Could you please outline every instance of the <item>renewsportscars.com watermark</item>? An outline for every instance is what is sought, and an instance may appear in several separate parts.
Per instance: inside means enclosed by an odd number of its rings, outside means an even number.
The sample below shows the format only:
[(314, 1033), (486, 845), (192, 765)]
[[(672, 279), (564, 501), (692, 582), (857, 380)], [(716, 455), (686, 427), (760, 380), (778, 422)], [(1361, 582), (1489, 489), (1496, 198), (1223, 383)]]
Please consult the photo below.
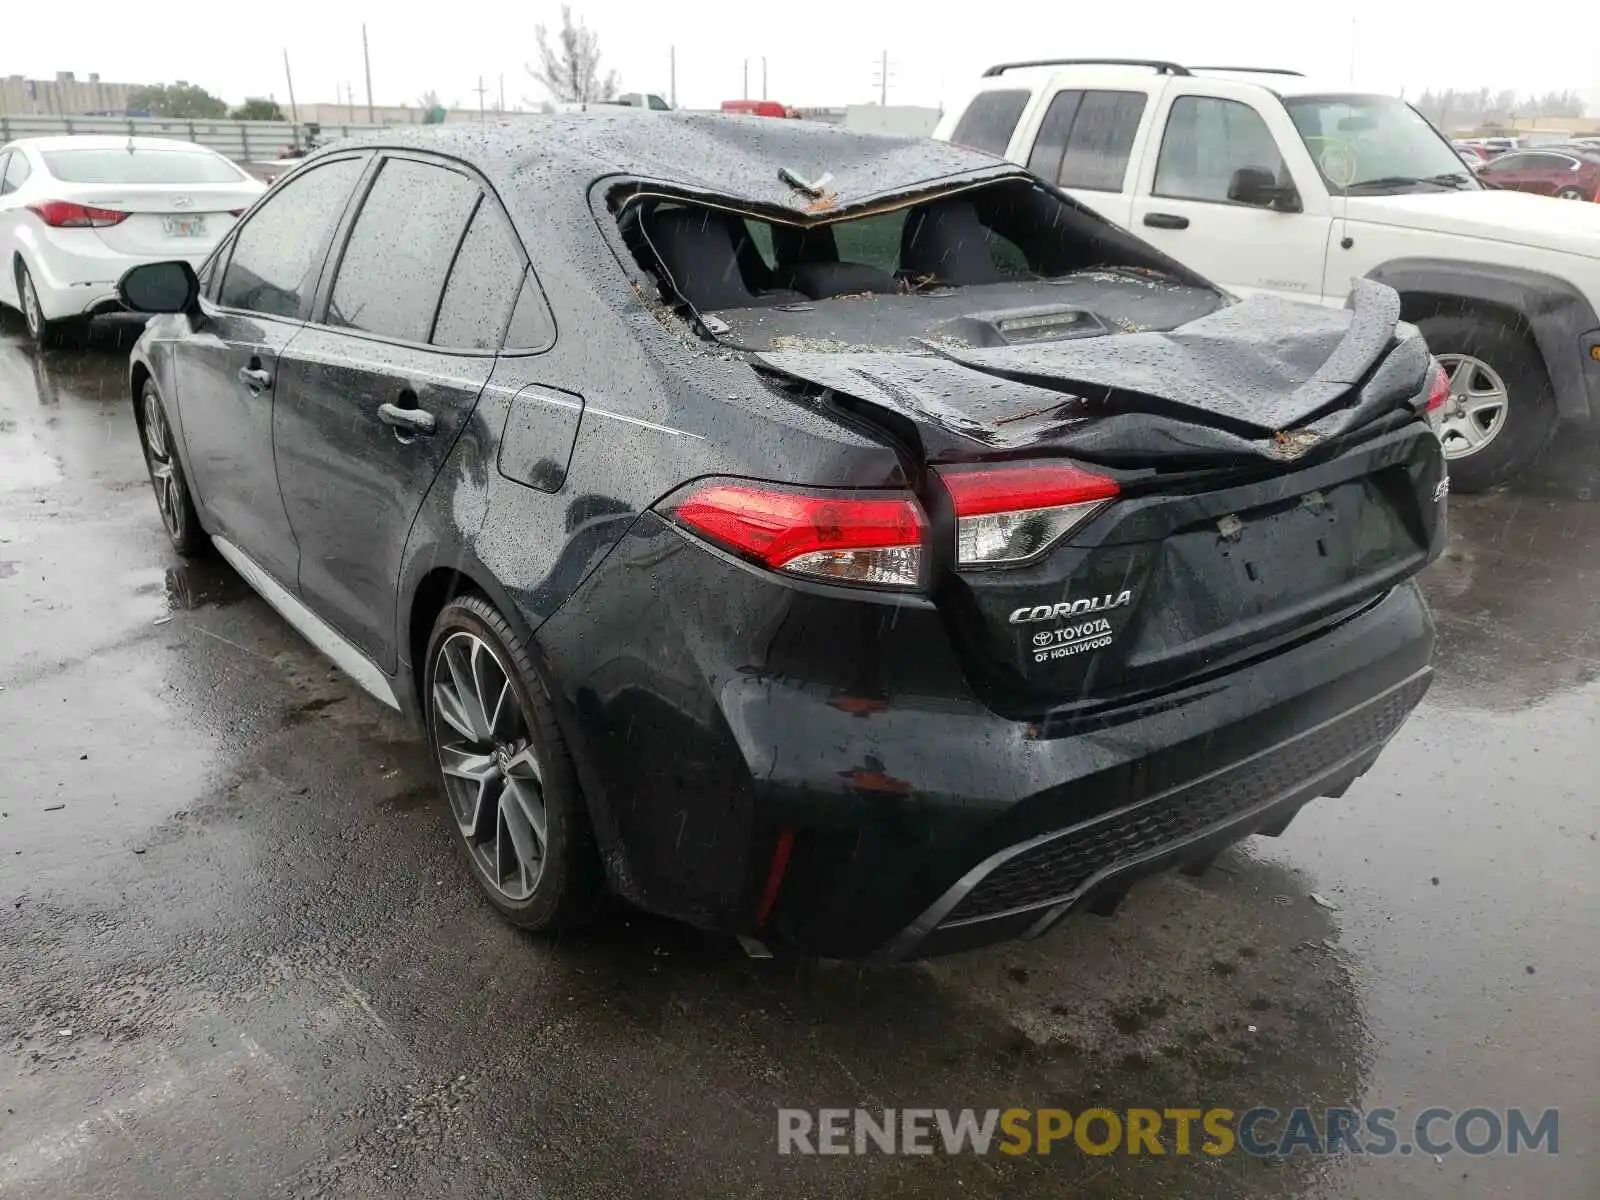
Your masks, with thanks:
[(1428, 1107), (1408, 1117), (1395, 1108), (1297, 1107), (1286, 1112), (1260, 1106), (1240, 1112), (1225, 1108), (1092, 1108), (1076, 1113), (1060, 1108), (957, 1109), (934, 1108), (836, 1109), (778, 1109), (778, 1150), (781, 1155), (948, 1154), (1048, 1155), (1057, 1152), (1097, 1155), (1229, 1155), (1286, 1157), (1293, 1154), (1413, 1155), (1558, 1153), (1559, 1110)]

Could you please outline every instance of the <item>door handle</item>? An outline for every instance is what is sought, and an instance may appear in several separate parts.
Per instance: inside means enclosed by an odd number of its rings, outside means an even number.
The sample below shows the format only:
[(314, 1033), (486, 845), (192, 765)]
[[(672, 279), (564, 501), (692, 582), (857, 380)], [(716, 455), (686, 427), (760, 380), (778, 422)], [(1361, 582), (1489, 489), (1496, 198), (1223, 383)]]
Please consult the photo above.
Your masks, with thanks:
[(436, 429), (436, 419), (432, 413), (422, 409), (402, 407), (391, 403), (384, 403), (379, 406), (378, 413), (380, 420), (402, 432), (414, 435), (431, 435)]
[(1174, 214), (1152, 212), (1146, 214), (1143, 219), (1143, 225), (1162, 229), (1179, 230), (1186, 229), (1190, 223), (1187, 217)]
[(271, 374), (264, 369), (247, 367), (241, 367), (238, 372), (239, 381), (255, 394), (271, 388)]

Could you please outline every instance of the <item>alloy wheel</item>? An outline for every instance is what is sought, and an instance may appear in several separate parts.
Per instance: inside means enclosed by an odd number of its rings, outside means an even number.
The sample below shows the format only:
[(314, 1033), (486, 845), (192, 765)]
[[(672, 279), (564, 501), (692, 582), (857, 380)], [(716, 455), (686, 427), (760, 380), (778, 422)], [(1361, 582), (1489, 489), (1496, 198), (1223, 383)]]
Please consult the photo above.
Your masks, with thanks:
[(1440, 436), (1446, 459), (1462, 458), (1480, 452), (1504, 430), (1509, 407), (1509, 392), (1503, 378), (1487, 363), (1470, 355), (1441, 353), (1435, 356), (1449, 378), (1449, 395), (1444, 407)]
[(1576, 188), (1566, 188), (1557, 193), (1557, 198), (1567, 200), (1581, 200), (1585, 199), (1583, 192)]
[(44, 325), (42, 311), (30, 273), (23, 267), (18, 273), (21, 287), (24, 317), (29, 334), (35, 338), (39, 337)]
[(183, 520), (181, 482), (176, 474), (171, 447), (171, 437), (159, 399), (153, 388), (145, 391), (143, 399), (145, 443), (148, 467), (163, 521), (170, 535), (175, 538), (181, 537)]
[(507, 901), (522, 902), (532, 895), (542, 875), (548, 842), (548, 821), (542, 786), (543, 772), (531, 738), (529, 720), (510, 681), (509, 671), (487, 643), (470, 632), (457, 630), (439, 644), (434, 662), (431, 713), (433, 739), (452, 815), (485, 880)]

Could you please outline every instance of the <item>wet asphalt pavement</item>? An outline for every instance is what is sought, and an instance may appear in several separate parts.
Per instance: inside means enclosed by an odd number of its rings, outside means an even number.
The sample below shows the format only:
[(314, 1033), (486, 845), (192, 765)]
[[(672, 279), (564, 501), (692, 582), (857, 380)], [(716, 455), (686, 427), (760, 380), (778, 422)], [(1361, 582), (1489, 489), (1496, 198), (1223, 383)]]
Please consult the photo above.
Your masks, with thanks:
[[(1199, 881), (1173, 875), (1142, 884), (1113, 918), (1078, 918), (1045, 940), (895, 969), (749, 960), (733, 945), (622, 910), (560, 944), (526, 938), (497, 921), (458, 862), (422, 749), (401, 723), (332, 669), (221, 563), (184, 564), (168, 549), (145, 476), (123, 384), (129, 330), (98, 331), (87, 346), (36, 357), (6, 313), (0, 347), (0, 1196), (83, 1200), (231, 1196), (917, 1196), (1587, 1198), (1599, 1195), (1600, 959), (1595, 865), (1600, 861), (1600, 436), (1566, 435), (1513, 491), (1452, 501), (1450, 551), (1425, 580), (1440, 630), (1435, 688), (1371, 773), (1340, 799), (1317, 800), (1281, 840), (1252, 839)], [(1558, 1156), (1287, 1160), (1083, 1156), (779, 1158), (777, 1107), (1289, 1107), (1297, 1103), (1561, 1109)]]

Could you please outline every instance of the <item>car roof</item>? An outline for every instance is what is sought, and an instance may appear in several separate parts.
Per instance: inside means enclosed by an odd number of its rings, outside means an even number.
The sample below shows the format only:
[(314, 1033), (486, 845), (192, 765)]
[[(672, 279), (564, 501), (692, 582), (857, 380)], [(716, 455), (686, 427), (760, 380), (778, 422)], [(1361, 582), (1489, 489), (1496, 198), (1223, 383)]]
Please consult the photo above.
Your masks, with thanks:
[(127, 149), (130, 145), (135, 149), (152, 149), (191, 153), (215, 154), (215, 152), (195, 143), (172, 138), (107, 135), (59, 135), (20, 138), (8, 144), (15, 146), (24, 146), (38, 151), (110, 149)]
[[(389, 128), (333, 143), (303, 161), (308, 165), (330, 153), (360, 147), (426, 150), (460, 160), (477, 169), (503, 193), (545, 188), (580, 195), (586, 207), (588, 185), (608, 175), (662, 183), (679, 190), (812, 214), (840, 212), (882, 196), (946, 181), (1019, 175), (1020, 168), (977, 151), (933, 140), (849, 131), (819, 122), (676, 111), (655, 113), (652, 120), (640, 120), (637, 112), (611, 107), (582, 113), (534, 114), (500, 121)], [(780, 167), (805, 181), (821, 182), (821, 196), (798, 189), (779, 178)]]
[(1119, 83), (1129, 87), (1141, 87), (1152, 82), (1181, 78), (1216, 79), (1259, 87), (1264, 91), (1285, 98), (1301, 96), (1364, 96), (1369, 94), (1331, 80), (1304, 77), (1291, 71), (1266, 68), (1228, 68), (1202, 67), (1188, 68), (1182, 73), (1158, 70), (1154, 65), (1086, 62), (1074, 65), (1043, 65), (1008, 69), (1004, 74), (986, 77), (981, 81), (983, 90), (1024, 87), (1034, 91), (1047, 82), (1057, 89), (1086, 85), (1109, 86)]

